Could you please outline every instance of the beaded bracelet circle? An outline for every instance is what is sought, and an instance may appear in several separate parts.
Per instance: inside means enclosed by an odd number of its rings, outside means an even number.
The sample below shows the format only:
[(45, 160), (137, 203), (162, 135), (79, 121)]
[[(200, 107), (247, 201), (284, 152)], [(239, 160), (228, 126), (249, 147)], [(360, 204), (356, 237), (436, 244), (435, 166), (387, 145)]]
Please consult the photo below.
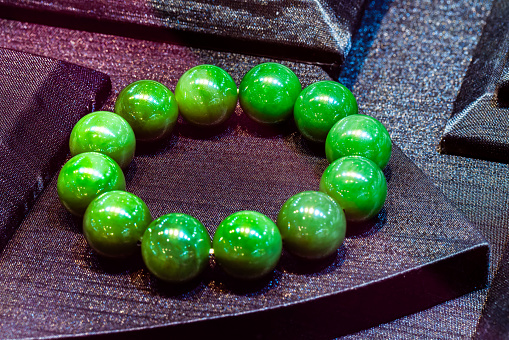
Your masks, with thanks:
[[(173, 283), (186, 282), (196, 277), (208, 266), (211, 252), (224, 272), (239, 279), (257, 279), (270, 273), (277, 265), (284, 245), (285, 249), (298, 257), (313, 260), (326, 258), (336, 252), (345, 238), (347, 221), (366, 221), (376, 216), (383, 206), (387, 193), (387, 184), (382, 170), (390, 159), (392, 145), (388, 132), (380, 122), (371, 117), (358, 114), (358, 106), (353, 94), (340, 83), (329, 81), (316, 82), (302, 90), (300, 81), (291, 69), (278, 63), (264, 63), (254, 67), (243, 77), (238, 90), (230, 74), (214, 65), (199, 65), (189, 70), (178, 80), (174, 95), (164, 84), (151, 80), (139, 80), (125, 87), (117, 97), (114, 113), (105, 111), (93, 112), (83, 117), (74, 127), (69, 142), (72, 158), (64, 164), (58, 176), (57, 189), (60, 202), (72, 214), (83, 217), (83, 232), (88, 243), (99, 255), (116, 258), (129, 256), (137, 251), (140, 243), (143, 260), (149, 271), (159, 279)], [(330, 163), (321, 177), (319, 191), (305, 191), (290, 197), (280, 209), (276, 222), (256, 211), (239, 211), (228, 216), (218, 225), (212, 241), (204, 225), (194, 217), (180, 213), (170, 213), (154, 220), (146, 204), (136, 195), (126, 192), (123, 171), (133, 158), (137, 140), (148, 141), (164, 138), (170, 134), (177, 121), (179, 112), (190, 124), (201, 126), (211, 126), (224, 123), (235, 109), (237, 101), (248, 116), (261, 124), (275, 124), (283, 121), (293, 114), (298, 130), (312, 142), (325, 143), (326, 156)]]

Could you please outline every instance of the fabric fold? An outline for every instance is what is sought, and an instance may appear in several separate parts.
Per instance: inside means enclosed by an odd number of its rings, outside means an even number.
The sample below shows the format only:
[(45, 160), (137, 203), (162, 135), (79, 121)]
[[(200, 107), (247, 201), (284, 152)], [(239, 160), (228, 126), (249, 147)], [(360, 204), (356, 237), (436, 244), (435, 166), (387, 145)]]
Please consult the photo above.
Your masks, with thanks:
[(220, 50), (231, 50), (236, 52), (339, 66), (350, 50), (352, 37), (358, 26), (365, 7), (366, 0), (296, 0), (276, 1), (256, 0), (252, 1), (238, 0), (194, 1), (174, 0), (141, 0), (132, 2), (106, 0), (87, 2), (76, 0), (39, 1), (27, 0), (18, 1), (8, 0), (0, 0), (0, 16), (8, 18), (73, 28), (87, 28), (94, 27), (96, 31), (161, 40), (192, 46)]
[(108, 76), (93, 70), (67, 63), (22, 52), (5, 49), (0, 49), (0, 192), (0, 249), (4, 247), (16, 228), (61, 164), (68, 152), (68, 136), (73, 126), (81, 116), (99, 107), (107, 97), (111, 86)]
[(493, 5), (491, 13), (479, 42), (455, 103), (452, 115), (445, 128), (440, 143), (440, 152), (443, 153), (507, 163), (509, 163), (509, 98), (508, 92), (509, 64), (509, 2), (502, 0), (496, 0)]

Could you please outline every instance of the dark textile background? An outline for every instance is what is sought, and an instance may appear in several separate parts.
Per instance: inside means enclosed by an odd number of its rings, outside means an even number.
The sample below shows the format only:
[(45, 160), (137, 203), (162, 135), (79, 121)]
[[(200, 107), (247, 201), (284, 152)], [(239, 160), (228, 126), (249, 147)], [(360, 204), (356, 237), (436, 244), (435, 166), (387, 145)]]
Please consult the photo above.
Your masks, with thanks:
[(453, 114), (445, 129), (440, 144), (441, 152), (446, 153), (509, 163), (509, 90), (509, 29), (509, 2), (502, 0), (494, 1), (493, 9), (482, 34), (454, 105)]
[(69, 0), (44, 1), (24, 0), (0, 0), (0, 7), (4, 18), (14, 18), (25, 21), (30, 20), (51, 25), (60, 25), (88, 30), (100, 31), (152, 40), (157, 39), (182, 44), (222, 50), (231, 50), (258, 55), (326, 63), (338, 67), (350, 49), (352, 33), (357, 27), (363, 11), (366, 0), (297, 0), (277, 1), (255, 0), (217, 0), (213, 1), (165, 0), (140, 0), (132, 1), (110, 0), (91, 1)]
[[(379, 1), (370, 2), (360, 30), (347, 59), (340, 80), (351, 87), (358, 100), (361, 111), (379, 118), (387, 127), (393, 139), (403, 151), (466, 216), (490, 243), (492, 252), (490, 278), (494, 277), (508, 237), (509, 213), (506, 208), (509, 201), (507, 165), (491, 162), (438, 154), (438, 147), (441, 135), (453, 109), (456, 98), (491, 8), (491, 3), (484, 1)], [(223, 66), (233, 55), (178, 47), (172, 45), (55, 28), (4, 20), (0, 45), (56, 57), (105, 72), (112, 77), (116, 91), (129, 81), (141, 78), (153, 78), (173, 85), (185, 66), (163, 67), (160, 60), (172, 54), (185, 58), (195, 58), (196, 63), (212, 60)], [(348, 338), (370, 338), (391, 339), (415, 337), (426, 338), (469, 338), (475, 333), (478, 320), (495, 314), (482, 310), (489, 289), (483, 289), (415, 314), (348, 336)], [(72, 289), (81, 295), (79, 282), (65, 292), (56, 289), (50, 293), (68, 299), (73, 299)], [(20, 230), (7, 247), (25, 247), (21, 241), (25, 234)], [(317, 74), (316, 69), (306, 65), (294, 65), (301, 75), (312, 69), (312, 74)], [(66, 247), (84, 246), (78, 232), (68, 242), (74, 242)], [(106, 314), (110, 307), (99, 290), (96, 302), (103, 304)], [(4, 314), (23, 319), (32, 312), (28, 309), (22, 314), (14, 315), (14, 308)], [(239, 67), (248, 67), (250, 58), (239, 56)], [(42, 318), (50, 328), (52, 315), (48, 314)], [(493, 283), (504, 282), (503, 269)], [(119, 310), (110, 320), (126, 314), (128, 310)], [(60, 216), (58, 221), (72, 225), (68, 218)], [(6, 286), (5, 290), (15, 292), (13, 284)], [(81, 262), (80, 268), (90, 266), (89, 262)], [(33, 263), (40, 265), (42, 261), (36, 256)], [(44, 281), (34, 281), (40, 284), (48, 284), (50, 277)], [(110, 44), (102, 45), (102, 39), (109, 39)], [(79, 307), (87, 311), (91, 306), (85, 305)], [(102, 325), (97, 315), (96, 326)], [(123, 62), (117, 67), (120, 54)], [(63, 309), (74, 316), (72, 309)], [(87, 319), (88, 325), (94, 325), (93, 321)], [(102, 266), (97, 272), (104, 273)], [(86, 322), (78, 317), (77, 322)], [(116, 86), (116, 79), (122, 79)], [(17, 263), (23, 265), (21, 258)]]
[[(482, 286), (487, 269), (487, 244), (464, 218), (395, 146), (391, 163), (386, 170), (389, 186), (389, 197), (377, 223), (350, 229), (348, 239), (337, 255), (321, 268), (307, 268), (286, 255), (273, 276), (259, 286), (242, 289), (226, 280), (215, 270), (196, 283), (179, 291), (167, 290), (151, 278), (138, 259), (134, 258), (123, 264), (101, 261), (88, 247), (80, 231), (80, 223), (62, 208), (56, 196), (55, 177), (1, 255), (0, 287), (8, 293), (2, 295), (0, 305), (8, 305), (0, 319), (1, 333), (13, 338), (74, 333), (99, 332), (169, 324), (268, 309), (255, 323), (277, 318), (278, 324), (259, 325), (249, 336), (278, 337), (284, 335), (302, 338), (328, 338), (365, 328), (430, 306)], [(172, 211), (194, 215), (207, 226), (211, 235), (219, 222), (233, 212), (246, 209), (260, 211), (275, 220), (279, 208), (289, 196), (305, 190), (317, 190), (320, 177), (327, 164), (322, 150), (306, 143), (291, 123), (270, 128), (250, 121), (239, 108), (223, 129), (199, 130), (180, 121), (170, 140), (151, 144), (139, 145), (136, 158), (126, 171), (128, 190), (143, 198), (155, 217)], [(243, 55), (196, 50), (159, 43), (97, 35), (90, 42), (88, 33), (3, 21), (4, 31), (12, 32), (12, 38), (41, 43), (32, 45), (34, 50), (49, 51), (54, 43), (60, 53), (80, 51), (80, 56), (72, 60), (92, 64), (112, 77), (113, 92), (104, 108), (111, 110), (116, 95), (122, 87), (154, 70), (150, 78), (161, 81), (173, 89), (183, 71), (199, 63), (216, 63), (231, 73), (238, 83), (249, 68), (265, 60)], [(286, 63), (296, 71), (304, 85), (329, 78), (318, 66)], [(276, 307), (335, 294), (332, 302), (291, 306), (290, 311), (278, 311)], [(171, 329), (174, 334), (203, 334), (213, 326), (208, 322), (203, 325)], [(112, 62), (104, 66), (97, 62), (97, 52), (108, 46)], [(142, 58), (126, 54), (122, 46), (127, 43), (135, 54), (142, 52)], [(82, 49), (67, 41), (87, 41)], [(342, 321), (327, 318), (328, 312), (340, 316)], [(233, 323), (253, 323), (247, 316)], [(388, 302), (399, 301), (389, 308)], [(42, 43), (50, 36), (50, 44)]]
[(38, 196), (59, 167), (61, 160), (68, 152), (68, 143), (65, 137), (71, 130), (75, 120), (91, 110), (101, 107), (111, 88), (108, 76), (99, 72), (63, 62), (0, 48), (0, 193), (0, 249), (3, 248)]

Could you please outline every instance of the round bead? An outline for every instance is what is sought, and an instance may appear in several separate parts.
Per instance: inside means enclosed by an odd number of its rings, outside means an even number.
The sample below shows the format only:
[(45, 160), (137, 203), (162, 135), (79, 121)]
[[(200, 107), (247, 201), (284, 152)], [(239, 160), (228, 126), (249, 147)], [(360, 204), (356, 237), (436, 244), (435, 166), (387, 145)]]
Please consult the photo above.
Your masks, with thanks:
[(179, 80), (175, 89), (175, 95), (181, 115), (189, 122), (196, 125), (207, 126), (220, 124), (226, 121), (234, 111), (237, 103), (238, 93), (237, 87), (231, 76), (225, 71), (217, 66), (204, 64), (194, 67), (183, 74)]
[(345, 117), (336, 123), (332, 128), (327, 136), (325, 145), (326, 157), (330, 163), (342, 157), (352, 155), (358, 155), (370, 159), (378, 165), (382, 170), (387, 164), (391, 155), (392, 145), (389, 133), (383, 125), (373, 117), (358, 114)]
[(80, 119), (71, 132), (69, 144), (71, 154), (74, 156), (81, 153), (93, 151), (105, 154), (109, 156), (119, 164), (122, 168), (126, 168), (133, 159), (136, 145), (134, 132), (127, 121), (118, 115), (111, 112), (103, 111), (97, 111), (89, 114)]
[(282, 247), (282, 243), (281, 236), (277, 227), (268, 217), (258, 212), (250, 211), (240, 211), (229, 216), (219, 224), (214, 236), (213, 243), (214, 252), (216, 260), (225, 272), (234, 277), (242, 279), (254, 279), (262, 277), (273, 270), (277, 264), (281, 255)]
[(119, 165), (112, 159), (104, 154), (93, 152), (86, 152), (75, 156), (65, 163), (60, 172), (57, 181), (57, 190), (60, 201), (68, 211), (75, 215), (79, 216), (83, 215), (90, 202), (101, 194), (113, 190), (125, 190), (125, 179), (122, 171)]
[(293, 196), (284, 203), (278, 215), (277, 221), (277, 225), (280, 231), (285, 249), (297, 256), (309, 259), (320, 259), (328, 257), (336, 251), (342, 243), (345, 237), (346, 229), (346, 220), (342, 208), (330, 197), (322, 192), (306, 191)]
[(293, 71), (281, 64), (268, 62), (258, 65), (252, 68), (242, 79), (239, 89), (239, 98), (240, 104), (244, 112), (250, 117), (256, 121), (263, 123), (276, 123), (284, 121), (292, 114), (294, 105), (297, 98), (302, 89), (300, 81)]
[(203, 224), (195, 218), (189, 215), (178, 213), (172, 213), (160, 217), (152, 222), (145, 232), (142, 239), (141, 250), (143, 259), (146, 266), (150, 272), (161, 280), (172, 283), (182, 283), (190, 280), (198, 276), (208, 265), (211, 246), (210, 238)]
[(294, 109), (294, 116), (297, 127), (304, 137), (315, 142), (324, 142), (329, 131), (336, 122), (349, 115), (358, 113), (358, 106), (355, 98), (348, 88), (338, 82), (330, 81), (319, 81), (308, 86), (302, 91), (296, 101)]
[(104, 256), (111, 257), (124, 257), (133, 254), (138, 248), (138, 243), (146, 229), (153, 219), (147, 206), (140, 198), (133, 194), (123, 191), (114, 190), (102, 194), (92, 201), (86, 210), (83, 220), (83, 233), (89, 244), (95, 251)]
[(115, 103), (115, 113), (123, 117), (131, 125), (137, 139), (143, 141), (150, 141), (159, 139), (170, 133), (176, 123), (178, 116), (178, 105), (172, 92), (165, 86), (157, 81), (149, 80), (139, 80), (128, 85), (120, 92)]
[(387, 195), (387, 184), (383, 173), (375, 163), (363, 157), (357, 156), (347, 156), (337, 160), (328, 166), (321, 177), (320, 186), (320, 190), (330, 196), (343, 208), (347, 220), (352, 221), (364, 221), (376, 216), (383, 206)]

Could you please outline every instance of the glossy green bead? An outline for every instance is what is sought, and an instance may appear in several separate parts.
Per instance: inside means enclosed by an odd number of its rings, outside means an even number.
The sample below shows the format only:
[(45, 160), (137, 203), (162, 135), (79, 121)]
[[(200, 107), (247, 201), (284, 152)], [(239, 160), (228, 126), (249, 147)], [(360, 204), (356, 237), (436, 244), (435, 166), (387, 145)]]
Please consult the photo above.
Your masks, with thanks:
[(352, 155), (362, 156), (373, 161), (382, 169), (388, 164), (391, 155), (392, 145), (390, 136), (387, 130), (379, 121), (372, 117), (358, 114), (346, 117), (337, 122), (332, 128), (327, 136), (325, 145), (326, 157), (330, 163), (342, 157)]
[(226, 121), (234, 111), (237, 103), (238, 93), (237, 87), (231, 76), (225, 71), (217, 66), (204, 64), (192, 68), (184, 73), (179, 80), (175, 89), (175, 95), (181, 115), (189, 122), (196, 125), (207, 126), (220, 124)]
[(280, 211), (277, 218), (277, 225), (280, 231), (285, 249), (297, 256), (309, 259), (320, 259), (325, 258), (336, 252), (344, 240), (346, 231), (346, 220), (342, 208), (329, 196), (322, 192), (306, 191), (293, 196), (285, 202)]
[(178, 118), (178, 105), (172, 92), (165, 86), (157, 81), (149, 80), (139, 80), (128, 85), (120, 92), (115, 103), (115, 113), (123, 117), (131, 126), (137, 139), (143, 141), (150, 141), (162, 138), (171, 132)]
[(250, 211), (240, 211), (229, 216), (220, 223), (214, 235), (213, 244), (215, 259), (225, 272), (234, 277), (242, 279), (254, 279), (259, 278), (267, 274), (273, 270), (277, 264), (281, 255), (282, 247), (282, 241), (281, 236), (277, 227), (268, 217), (258, 212)]
[(202, 223), (195, 218), (189, 215), (178, 213), (172, 213), (160, 217), (152, 222), (145, 232), (142, 239), (141, 250), (143, 259), (146, 266), (150, 272), (161, 280), (172, 283), (182, 283), (190, 280), (198, 276), (209, 265), (209, 255), (211, 247), (210, 237)]
[(326, 168), (321, 178), (320, 185), (320, 190), (333, 198), (343, 209), (348, 221), (364, 221), (376, 216), (383, 206), (387, 195), (387, 184), (383, 173), (375, 163), (363, 157), (357, 156), (346, 156), (335, 161)]
[(304, 137), (312, 141), (319, 142), (324, 142), (329, 131), (336, 122), (349, 115), (358, 113), (358, 106), (355, 98), (348, 88), (338, 82), (330, 81), (319, 81), (308, 86), (302, 91), (296, 101), (294, 109), (294, 116), (297, 127)]
[(104, 256), (111, 257), (124, 257), (132, 254), (138, 249), (138, 243), (141, 239), (148, 225), (153, 221), (149, 210), (147, 206), (140, 198), (133, 194), (123, 191), (114, 190), (102, 194), (93, 200), (89, 205), (84, 215), (83, 222), (83, 233), (88, 243), (95, 251)]
[(297, 98), (302, 89), (300, 81), (293, 71), (281, 64), (268, 62), (258, 65), (252, 68), (242, 79), (239, 89), (239, 102), (244, 112), (250, 117), (256, 121), (263, 123), (277, 123), (286, 120), (293, 112), (294, 105)]
[(103, 111), (97, 111), (89, 114), (81, 118), (74, 127), (71, 133), (69, 143), (70, 150), (72, 156), (85, 152), (89, 152), (93, 151), (106, 154), (118, 163), (122, 168), (126, 168), (132, 160), (134, 156), (136, 144), (134, 132), (127, 121), (120, 116), (111, 112)]
[(79, 216), (83, 215), (90, 202), (101, 194), (113, 190), (125, 190), (125, 179), (122, 171), (119, 165), (110, 157), (100, 153), (92, 152), (86, 152), (75, 156), (65, 163), (60, 172), (57, 181), (57, 190), (60, 201), (68, 211), (75, 215)]

